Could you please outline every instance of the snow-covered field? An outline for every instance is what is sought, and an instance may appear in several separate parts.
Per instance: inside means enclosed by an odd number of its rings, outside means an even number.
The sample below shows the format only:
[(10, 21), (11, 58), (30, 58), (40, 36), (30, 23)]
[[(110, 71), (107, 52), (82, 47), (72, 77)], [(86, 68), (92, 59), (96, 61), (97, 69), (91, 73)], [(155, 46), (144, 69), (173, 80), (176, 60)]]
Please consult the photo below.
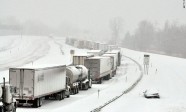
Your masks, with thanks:
[[(122, 96), (118, 99), (106, 106), (100, 111), (105, 112), (148, 112), (146, 111), (155, 112), (186, 112), (186, 87), (185, 89), (186, 81), (186, 68), (186, 60), (184, 59), (177, 58), (154, 54), (150, 54), (150, 66), (148, 75), (144, 74), (142, 79), (134, 89), (128, 93)], [(74, 49), (76, 53), (86, 53), (87, 50), (83, 50), (72, 47), (64, 44), (64, 38), (56, 38), (29, 36), (23, 36), (22, 38), (19, 36), (7, 36), (3, 37), (0, 37), (0, 79), (2, 83), (2, 77), (6, 77), (8, 82), (8, 67), (41, 67), (57, 65), (70, 64), (72, 61), (70, 53), (70, 49)], [(75, 95), (71, 95), (70, 98), (65, 98), (63, 101), (49, 100), (44, 101), (43, 106), (39, 108), (22, 107), (17, 109), (17, 112), (80, 112), (88, 112), (104, 104), (116, 96), (120, 95), (120, 94), (134, 83), (141, 76), (141, 72), (137, 64), (129, 58), (123, 57), (121, 66), (117, 69), (117, 75), (108, 81), (104, 81), (103, 84), (94, 84), (92, 88), (87, 91), (80, 91), (80, 93)], [(123, 54), (135, 60), (142, 65), (143, 59), (143, 53), (130, 50), (126, 49), (122, 49)], [(159, 90), (160, 95), (161, 99), (145, 99), (142, 92), (149, 88), (155, 88)], [(98, 97), (98, 89), (100, 92)]]
[[(139, 84), (129, 93), (125, 95), (113, 103), (101, 110), (103, 111), (100, 112), (124, 112), (122, 111), (129, 112), (186, 112), (186, 87), (185, 89), (186, 83), (186, 60), (184, 59), (166, 56), (147, 53), (151, 55), (150, 60), (150, 64), (149, 73), (148, 75), (144, 75), (143, 78)], [(146, 99), (144, 98), (142, 92), (149, 88), (154, 88), (159, 90), (160, 95), (160, 99)], [(143, 61), (143, 55), (144, 53), (133, 51), (126, 50), (125, 54), (142, 63)], [(157, 68), (157, 73), (156, 71)]]

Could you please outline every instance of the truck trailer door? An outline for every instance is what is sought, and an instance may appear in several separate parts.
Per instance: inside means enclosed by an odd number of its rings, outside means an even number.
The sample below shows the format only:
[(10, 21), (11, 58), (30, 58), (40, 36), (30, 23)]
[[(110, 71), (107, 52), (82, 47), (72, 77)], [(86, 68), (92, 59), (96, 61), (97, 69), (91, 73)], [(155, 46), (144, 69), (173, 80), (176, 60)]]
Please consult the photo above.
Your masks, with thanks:
[(31, 98), (29, 97), (33, 96), (33, 80), (34, 72), (33, 70), (19, 69), (12, 70), (14, 69), (10, 70), (10, 84), (15, 87), (16, 87), (16, 92), (18, 96), (19, 94), (19, 98), (23, 99), (24, 98)]

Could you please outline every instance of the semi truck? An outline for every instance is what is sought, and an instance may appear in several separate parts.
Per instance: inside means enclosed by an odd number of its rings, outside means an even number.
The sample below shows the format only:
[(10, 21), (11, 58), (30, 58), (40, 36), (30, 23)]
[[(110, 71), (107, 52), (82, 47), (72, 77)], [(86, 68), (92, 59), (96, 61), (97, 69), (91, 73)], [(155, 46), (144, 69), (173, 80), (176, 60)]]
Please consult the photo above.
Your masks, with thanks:
[(112, 75), (113, 77), (116, 73), (117, 67), (117, 54), (104, 54), (101, 56), (106, 57), (110, 57), (111, 58), (112, 66)]
[(58, 66), (39, 68), (10, 68), (9, 71), (9, 83), (16, 88), (16, 92), (14, 96), (14, 97), (18, 103), (19, 106), (21, 106), (25, 104), (31, 104), (32, 106), (37, 108), (38, 107), (42, 106), (43, 100), (44, 99), (48, 99), (52, 97), (57, 98), (55, 99), (61, 100), (65, 98), (63, 97), (68, 97), (70, 96), (70, 92), (69, 91), (70, 87), (68, 85), (68, 79), (66, 76), (66, 65), (61, 65), (63, 66)]
[(121, 62), (121, 54), (120, 50), (112, 50), (105, 53), (108, 54), (117, 54), (117, 66), (120, 66)]
[(67, 66), (66, 71), (67, 78), (68, 76), (70, 81), (69, 80), (69, 84), (71, 89), (71, 94), (76, 94), (80, 91), (78, 90), (81, 89), (88, 90), (88, 88), (91, 88), (92, 84), (92, 83), (88, 70), (85, 66), (81, 65), (78, 65), (74, 66)]
[(85, 65), (90, 71), (90, 75), (94, 83), (95, 82), (101, 84), (103, 79), (109, 80), (111, 78), (112, 74), (112, 67), (111, 58), (109, 57), (103, 57), (98, 56), (94, 57), (91, 57), (86, 59), (85, 61)]
[(5, 83), (5, 78), (3, 78), (3, 83), (0, 87), (0, 112), (16, 112), (17, 104), (16, 100), (13, 98), (14, 93), (15, 91), (14, 92), (14, 87), (10, 86), (12, 85), (6, 84)]

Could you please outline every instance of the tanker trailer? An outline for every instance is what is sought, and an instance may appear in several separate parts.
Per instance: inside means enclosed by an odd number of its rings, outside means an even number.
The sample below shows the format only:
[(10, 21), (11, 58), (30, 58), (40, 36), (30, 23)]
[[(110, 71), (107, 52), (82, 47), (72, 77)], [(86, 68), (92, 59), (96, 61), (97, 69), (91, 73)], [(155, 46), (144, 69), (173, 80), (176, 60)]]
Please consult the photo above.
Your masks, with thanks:
[(66, 71), (66, 73), (67, 77), (71, 80), (68, 82), (70, 82), (71, 92), (73, 94), (77, 94), (79, 91), (79, 89), (83, 89), (88, 90), (86, 89), (91, 88), (92, 83), (91, 82), (90, 76), (88, 70), (85, 66), (81, 65), (77, 65), (75, 66), (67, 66)]

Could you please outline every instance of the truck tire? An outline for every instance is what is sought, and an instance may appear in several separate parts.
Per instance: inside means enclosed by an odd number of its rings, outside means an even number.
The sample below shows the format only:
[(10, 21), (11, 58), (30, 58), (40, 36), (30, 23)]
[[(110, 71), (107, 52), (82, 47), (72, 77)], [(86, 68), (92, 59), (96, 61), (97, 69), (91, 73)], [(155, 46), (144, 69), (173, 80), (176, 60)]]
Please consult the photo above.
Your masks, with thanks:
[(92, 81), (90, 79), (89, 84), (89, 88), (93, 87), (92, 86)]
[(65, 91), (62, 91), (62, 99), (66, 98), (65, 97)]
[(89, 86), (89, 84), (87, 82), (85, 85), (85, 90), (88, 90)]
[(3, 106), (0, 106), (0, 112), (4, 112), (4, 110)]
[(41, 107), (43, 103), (43, 99), (41, 98), (39, 98), (39, 107)]
[(59, 99), (58, 98), (59, 101), (62, 100), (63, 95), (61, 91), (58, 95)]
[(98, 84), (102, 84), (102, 78), (100, 78), (98, 82)]
[(111, 74), (108, 75), (108, 80), (111, 79), (112, 75), (111, 77)]
[(71, 97), (69, 96), (71, 95), (67, 95), (67, 98)]
[(45, 100), (48, 100), (49, 98), (49, 96), (45, 96)]
[(34, 100), (33, 106), (34, 108), (38, 108), (40, 104), (39, 99), (40, 98), (38, 98)]
[(76, 94), (79, 93), (79, 89), (77, 85), (76, 90)]
[(72, 94), (75, 95), (75, 88), (72, 89)]
[(77, 86), (75, 89), (75, 94), (77, 94)]
[(77, 86), (77, 93), (79, 93), (79, 88)]
[(109, 80), (109, 73), (106, 77), (106, 80)]
[(18, 101), (17, 107), (20, 107), (24, 105), (22, 103), (21, 105)]

